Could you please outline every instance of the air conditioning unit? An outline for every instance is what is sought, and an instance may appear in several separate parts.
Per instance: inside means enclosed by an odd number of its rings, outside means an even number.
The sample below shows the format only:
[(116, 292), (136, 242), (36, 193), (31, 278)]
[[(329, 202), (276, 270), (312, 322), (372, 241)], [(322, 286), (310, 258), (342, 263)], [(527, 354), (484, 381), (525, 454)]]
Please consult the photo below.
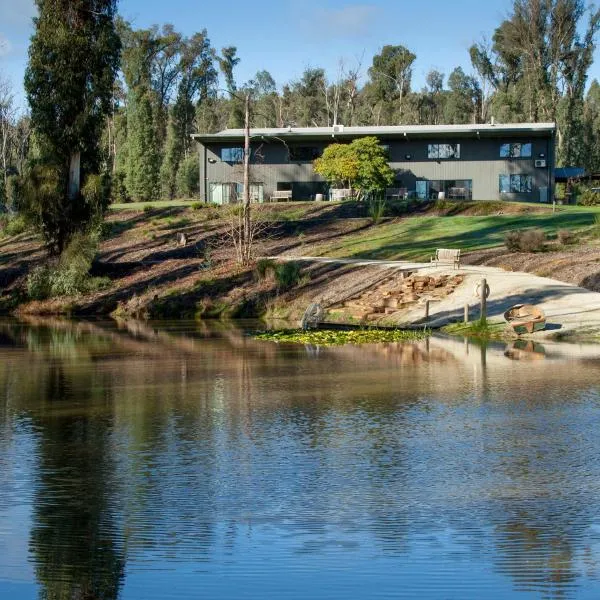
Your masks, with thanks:
[(536, 159), (535, 162), (535, 167), (538, 168), (544, 168), (548, 165), (547, 164), (545, 159)]

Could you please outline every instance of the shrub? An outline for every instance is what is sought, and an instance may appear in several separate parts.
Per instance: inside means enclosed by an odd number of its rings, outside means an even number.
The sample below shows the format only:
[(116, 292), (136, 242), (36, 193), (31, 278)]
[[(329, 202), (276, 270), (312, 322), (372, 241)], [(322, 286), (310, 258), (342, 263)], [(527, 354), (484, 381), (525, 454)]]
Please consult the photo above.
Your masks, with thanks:
[(555, 198), (558, 200), (564, 200), (566, 197), (566, 184), (560, 182), (555, 184)]
[(125, 172), (121, 171), (117, 171), (113, 178), (111, 189), (111, 201), (115, 203), (126, 203), (132, 201), (126, 186), (126, 176)]
[(23, 216), (15, 216), (8, 219), (4, 228), (5, 234), (9, 236), (15, 236), (20, 234), (24, 232), (27, 228), (27, 222)]
[(192, 210), (199, 210), (203, 208), (205, 206), (204, 203), (200, 202), (193, 202), (191, 206)]
[(381, 194), (374, 194), (370, 196), (368, 203), (368, 213), (371, 219), (373, 224), (378, 224), (383, 217), (386, 211), (386, 201), (385, 197)]
[(514, 230), (506, 233), (504, 238), (504, 242), (507, 249), (512, 252), (516, 252), (520, 250), (520, 237), (523, 231), (519, 230)]
[(78, 233), (73, 236), (71, 241), (61, 256), (58, 265), (53, 268), (48, 266), (36, 267), (29, 275), (27, 279), (27, 292), (31, 299), (40, 300), (57, 296), (72, 296), (97, 290), (107, 286), (111, 282), (106, 278), (91, 278), (89, 273), (97, 248), (99, 235), (98, 231), (89, 233)]
[(587, 206), (593, 206), (600, 205), (600, 193), (592, 191), (591, 189), (583, 189), (577, 196), (577, 204)]
[(260, 259), (257, 263), (255, 270), (256, 275), (259, 280), (264, 280), (270, 273), (274, 274), (277, 268), (276, 264), (273, 260), (269, 259)]
[(29, 298), (36, 300), (43, 300), (51, 296), (51, 285), (50, 280), (51, 270), (46, 266), (39, 266), (32, 270), (28, 276), (26, 285)]
[(110, 202), (110, 178), (105, 175), (92, 174), (87, 176), (81, 190), (81, 194), (85, 202), (90, 209), (91, 214), (94, 216), (102, 215)]
[(199, 192), (199, 162), (196, 155), (192, 155), (182, 162), (177, 172), (176, 179), (176, 188), (178, 196), (189, 198), (193, 197)]
[(521, 239), (521, 250), (527, 252), (536, 252), (544, 250), (545, 246), (546, 236), (544, 232), (540, 229), (531, 229), (524, 232)]
[(146, 215), (147, 214), (151, 213), (153, 209), (152, 206), (148, 205), (146, 205), (143, 207), (143, 211)]
[(275, 277), (279, 287), (282, 289), (288, 289), (296, 285), (300, 281), (301, 275), (301, 268), (298, 262), (285, 262), (277, 265), (275, 272)]
[(575, 234), (571, 231), (566, 229), (562, 229), (558, 231), (558, 238), (559, 242), (563, 245), (567, 245), (575, 243), (576, 239)]
[(12, 213), (20, 210), (20, 181), (18, 176), (14, 175), (10, 175), (7, 180), (5, 192), (5, 205), (7, 210)]
[(507, 232), (505, 236), (505, 245), (509, 251), (536, 252), (544, 250), (546, 238), (545, 233), (539, 229), (529, 229), (527, 230), (516, 230)]

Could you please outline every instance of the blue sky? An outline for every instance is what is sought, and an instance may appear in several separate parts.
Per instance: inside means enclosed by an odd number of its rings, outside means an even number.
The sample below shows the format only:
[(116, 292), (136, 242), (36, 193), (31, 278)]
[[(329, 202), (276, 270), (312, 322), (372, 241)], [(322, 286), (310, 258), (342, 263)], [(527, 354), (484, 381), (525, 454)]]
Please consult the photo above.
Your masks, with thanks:
[[(451, 2), (444, 0), (388, 0), (349, 2), (338, 0), (257, 0), (244, 2), (237, 0), (119, 0), (119, 12), (137, 28), (169, 22), (187, 36), (206, 27), (213, 46), (237, 45), (241, 62), (236, 70), (239, 82), (251, 78), (257, 70), (267, 69), (280, 85), (298, 77), (307, 66), (324, 67), (332, 77), (337, 72), (340, 59), (353, 68), (362, 57), (362, 73), (366, 72), (373, 55), (385, 44), (403, 44), (418, 56), (414, 66), (413, 87), (419, 89), (423, 84), (425, 75), (432, 67), (447, 73), (460, 64), (468, 73), (471, 69), (467, 51), (469, 45), (485, 36), (490, 37), (494, 29), (508, 13), (512, 4), (511, 0), (458, 0)], [(33, 0), (0, 0), (0, 74), (11, 79), (16, 92), (22, 99), (22, 78), (27, 58), (28, 41), (32, 32), (31, 19), (35, 11)], [(597, 62), (589, 74), (600, 79), (600, 62), (597, 51)]]

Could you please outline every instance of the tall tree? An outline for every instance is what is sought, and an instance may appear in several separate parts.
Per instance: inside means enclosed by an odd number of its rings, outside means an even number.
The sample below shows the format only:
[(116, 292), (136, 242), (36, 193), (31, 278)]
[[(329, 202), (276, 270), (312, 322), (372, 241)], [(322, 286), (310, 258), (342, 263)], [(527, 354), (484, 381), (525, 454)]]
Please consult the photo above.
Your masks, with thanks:
[(0, 180), (0, 211), (6, 202), (6, 192), (8, 185), (9, 168), (11, 149), (15, 127), (15, 117), (14, 98), (11, 87), (7, 81), (0, 78), (0, 166), (2, 174)]
[(393, 121), (399, 124), (403, 122), (403, 100), (410, 91), (412, 75), (412, 66), (416, 58), (415, 54), (402, 45), (387, 45), (382, 48), (381, 52), (373, 57), (372, 65), (368, 72), (375, 92), (375, 96), (380, 104), (380, 108), (377, 114), (377, 121), (381, 120), (382, 110), (385, 119), (389, 122)]
[(182, 40), (179, 67), (179, 79), (177, 96), (175, 104), (171, 108), (163, 162), (161, 172), (161, 180), (163, 192), (167, 197), (174, 197), (176, 190), (176, 183), (178, 176), (178, 171), (183, 160), (188, 158), (192, 150), (192, 142), (191, 135), (195, 130), (195, 123), (196, 107), (209, 99), (212, 89), (216, 85), (217, 73), (214, 67), (214, 55), (205, 30), (196, 34), (189, 39)]
[(127, 89), (127, 147), (126, 180), (129, 192), (135, 200), (153, 200), (159, 196), (160, 142), (156, 126), (160, 103), (153, 80), (156, 58), (165, 47), (157, 35), (158, 28), (133, 31), (128, 23), (120, 22), (120, 31), (123, 42), (123, 54), (122, 69)]
[(245, 119), (244, 102), (242, 98), (237, 94), (237, 87), (234, 74), (234, 70), (241, 60), (237, 55), (237, 48), (233, 46), (222, 48), (221, 56), (218, 59), (219, 66), (225, 79), (226, 87), (230, 95), (229, 103), (230, 111), (228, 126), (231, 128), (240, 128), (244, 126)]
[(476, 79), (465, 74), (461, 67), (456, 67), (448, 77), (448, 86), (450, 91), (447, 97), (445, 108), (445, 115), (447, 123), (476, 123), (480, 112), (480, 108), (482, 100), (481, 90)]
[[(492, 53), (495, 57), (495, 61), (488, 55), (485, 59), (484, 69), (495, 62), (495, 76), (498, 92), (492, 102), (495, 111), (500, 110), (511, 120), (548, 121), (558, 121), (558, 158), (561, 163), (575, 164), (581, 161), (583, 105), (588, 72), (592, 62), (596, 39), (600, 23), (600, 10), (586, 8), (583, 0), (514, 0), (512, 13), (494, 32)], [(587, 23), (582, 23), (587, 12)]]
[(583, 128), (583, 165), (588, 172), (600, 172), (600, 84), (595, 78), (591, 84), (585, 100)]
[(51, 167), (56, 188), (51, 195), (52, 203), (46, 196), (40, 206), (40, 196), (30, 195), (28, 204), (31, 214), (45, 236), (51, 250), (60, 253), (72, 234), (88, 224), (93, 215), (104, 208), (81, 193), (81, 181), (100, 172), (100, 153), (99, 142), (105, 118), (110, 112), (113, 86), (119, 64), (120, 41), (115, 29), (116, 0), (36, 0), (38, 15), (34, 20), (35, 30), (29, 49), (29, 61), (25, 76), (25, 88), (31, 111), (32, 125), (41, 148), (42, 163)]
[(299, 127), (322, 126), (327, 125), (327, 110), (324, 91), (327, 86), (324, 68), (312, 68), (310, 67), (305, 69), (300, 80), (293, 82), (290, 87), (291, 97), (290, 96), (294, 124)]

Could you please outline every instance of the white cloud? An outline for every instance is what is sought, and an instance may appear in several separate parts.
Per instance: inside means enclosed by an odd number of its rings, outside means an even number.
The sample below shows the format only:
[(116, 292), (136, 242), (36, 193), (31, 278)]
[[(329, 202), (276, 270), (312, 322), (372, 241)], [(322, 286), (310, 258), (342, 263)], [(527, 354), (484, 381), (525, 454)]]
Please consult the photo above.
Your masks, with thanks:
[(371, 33), (378, 17), (379, 9), (375, 5), (367, 4), (350, 4), (339, 8), (317, 8), (310, 17), (310, 22), (305, 23), (312, 31), (330, 38), (353, 38)]

